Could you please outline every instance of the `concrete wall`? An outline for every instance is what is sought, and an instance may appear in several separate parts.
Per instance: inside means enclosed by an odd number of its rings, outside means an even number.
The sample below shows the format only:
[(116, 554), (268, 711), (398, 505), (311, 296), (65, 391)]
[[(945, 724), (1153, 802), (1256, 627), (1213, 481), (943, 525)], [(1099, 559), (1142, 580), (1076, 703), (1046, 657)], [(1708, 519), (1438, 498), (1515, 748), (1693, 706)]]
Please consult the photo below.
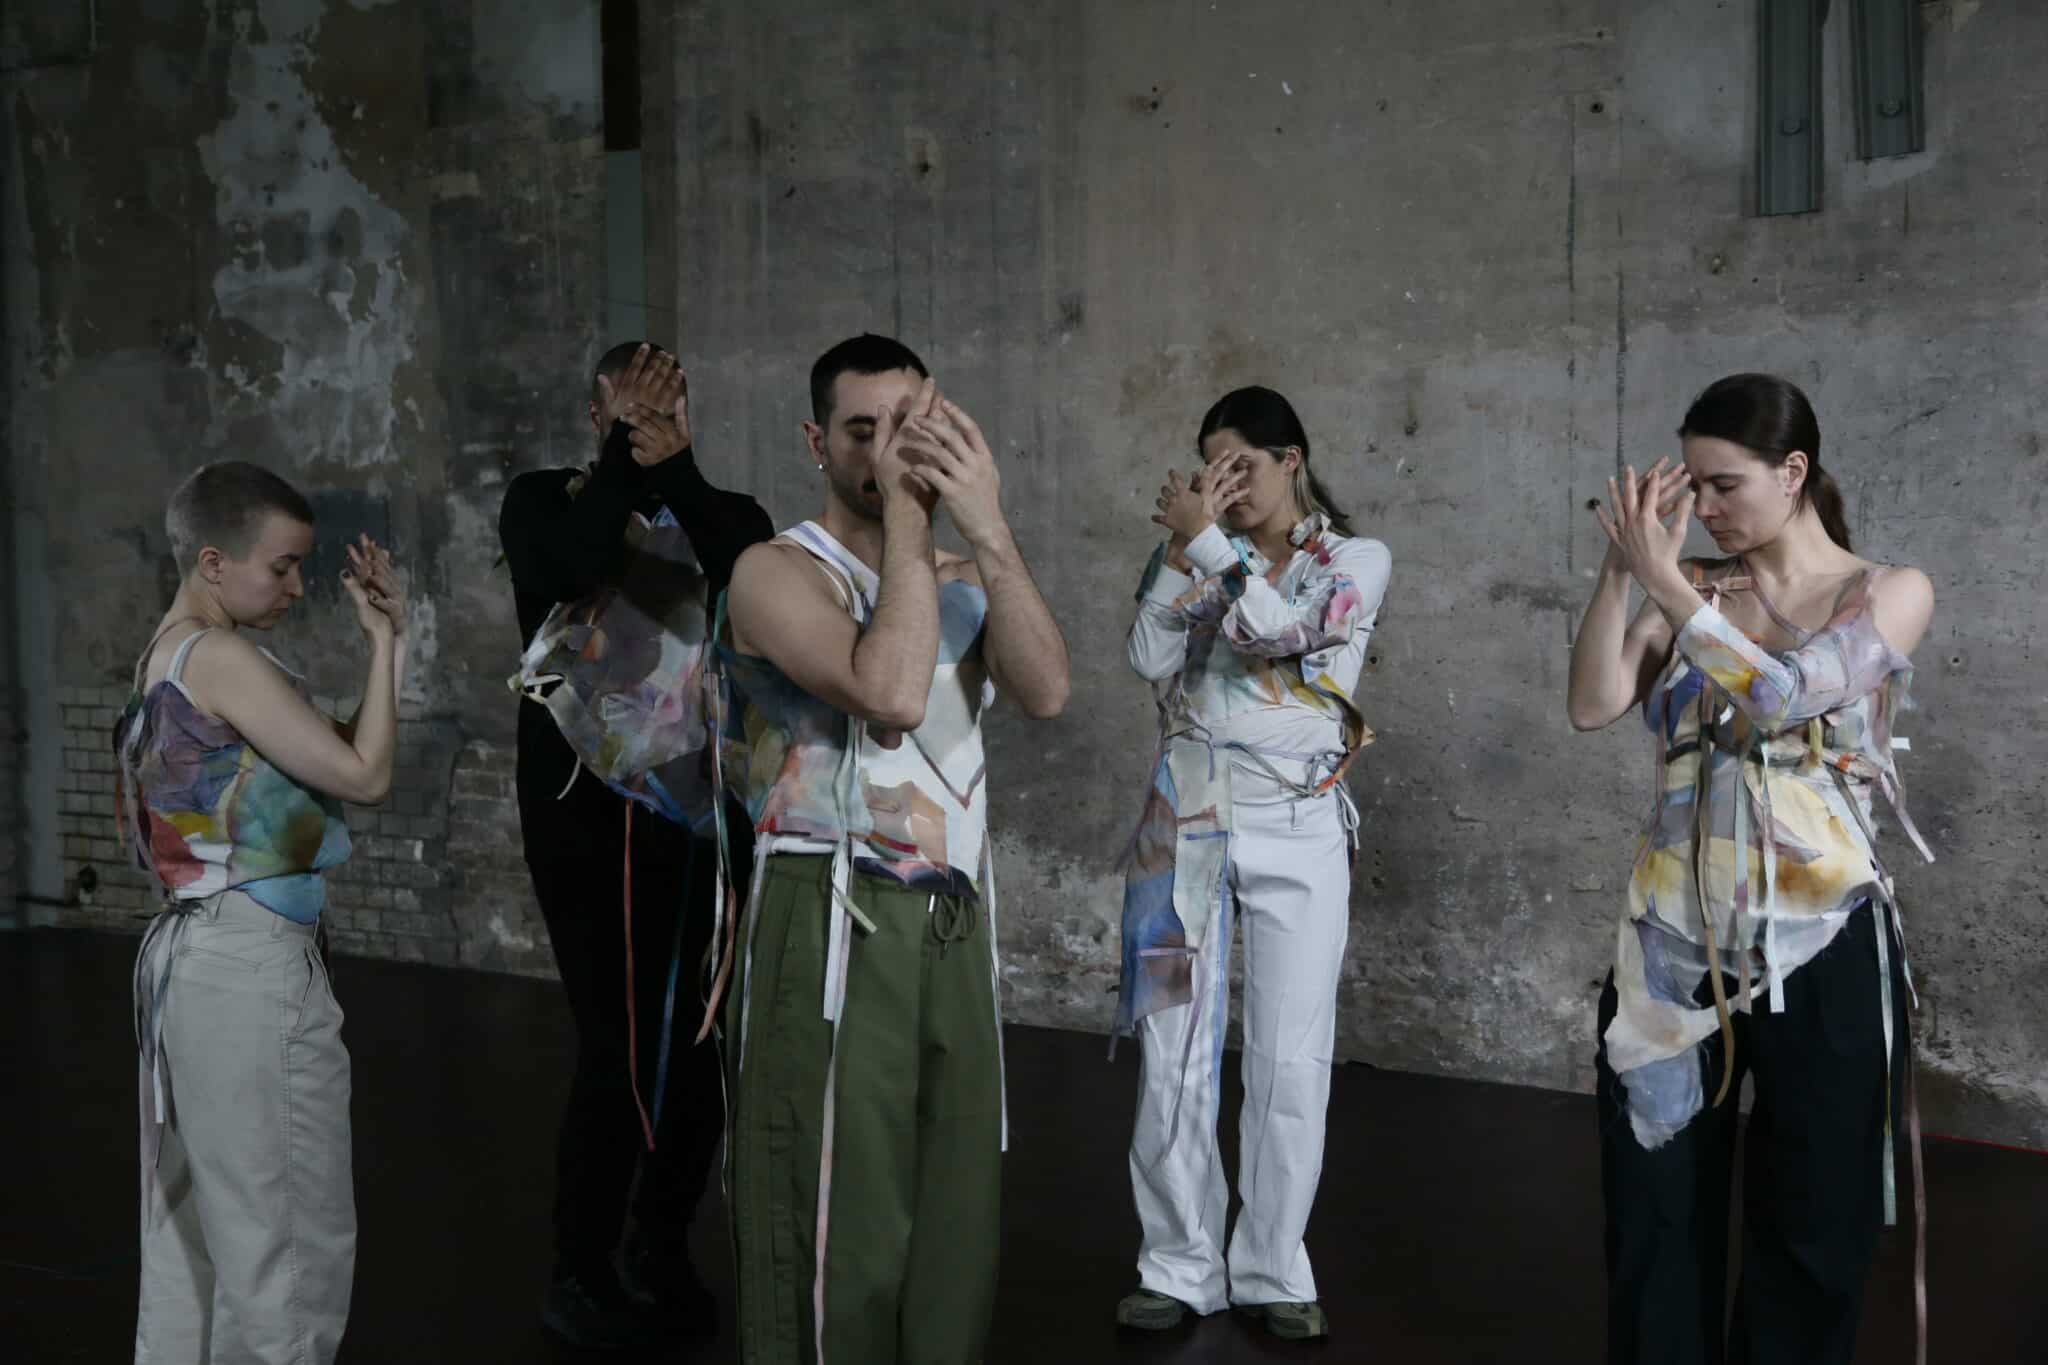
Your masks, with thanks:
[(4, 231), (12, 538), (30, 572), (11, 580), (27, 735), (27, 889), (46, 901), (80, 900), (80, 872), (90, 866), (100, 885), (67, 920), (132, 925), (149, 899), (114, 845), (108, 728), (138, 652), (175, 583), (161, 510), (178, 477), (210, 459), (250, 457), (286, 472), (315, 498), (323, 526), (306, 602), (274, 644), (327, 697), (346, 700), (359, 682), (360, 654), (335, 578), (340, 538), (366, 528), (394, 543), (419, 603), (397, 792), (382, 812), (358, 817), (358, 853), (336, 885), (333, 929), (345, 949), (536, 970), (549, 967), (504, 798), (515, 702), (504, 687), (519, 644), (494, 526), (503, 485), (516, 468), (583, 458), (581, 374), (602, 347), (603, 224), (596, 15), (590, 4), (447, 0), (430, 6), (283, 0), (191, 6), (155, 0), (100, 0), (98, 34), (87, 34), (83, 3), (9, 7)]
[[(1076, 705), (1050, 727), (1002, 714), (990, 727), (1011, 1016), (1100, 1029), (1111, 1013), (1120, 848), (1153, 744), (1151, 706), (1120, 655), (1152, 490), (1218, 392), (1261, 379), (1297, 399), (1338, 499), (1395, 551), (1395, 578), (1364, 692), (1380, 737), (1353, 782), (1366, 818), (1342, 997), (1342, 1055), (1381, 1064), (1574, 1088), (1589, 1084), (1592, 994), (1607, 961), (1649, 766), (1635, 728), (1574, 736), (1561, 708), (1569, 636), (1601, 545), (1584, 503), (1620, 459), (1654, 459), (1696, 388), (1731, 368), (1777, 368), (1809, 387), (1868, 552), (1928, 568), (1942, 601), (1921, 665), (1908, 784), (1941, 866), (1920, 870), (1894, 841), (1921, 984), (1929, 1125), (1991, 1137), (2048, 1142), (2048, 1026), (2029, 1004), (2048, 905), (2027, 877), (2047, 794), (2030, 684), (2043, 409), (2029, 366), (2043, 333), (2048, 13), (2012, 2), (1927, 5), (1929, 153), (1856, 164), (1841, 73), (1845, 16), (1830, 24), (1826, 210), (1800, 219), (1749, 217), (1753, 7), (1680, 0), (1403, 4), (899, 4), (856, 15), (779, 0), (752, 5), (644, 6), (650, 315), (688, 360), (703, 464), (792, 522), (818, 505), (796, 436), (813, 355), (852, 330), (891, 330), (919, 348), (992, 435), (1019, 535), (1076, 648)], [(268, 460), (321, 497), (328, 539), (358, 524), (390, 531), (412, 573), (423, 619), (400, 788), (335, 891), (337, 938), (354, 950), (545, 972), (509, 798), (513, 624), (493, 523), (510, 472), (582, 457), (580, 373), (606, 338), (594, 7), (292, 0), (186, 6), (105, 2), (92, 56), (4, 74), (8, 447), (25, 826), (20, 887), (62, 901), (92, 865), (102, 890), (61, 922), (134, 923), (144, 892), (114, 869), (104, 727), (169, 580), (159, 507), (180, 473), (228, 453)], [(324, 589), (278, 643), (331, 696), (353, 690), (341, 603)], [(69, 52), (77, 8), (45, 3), (6, 23), (6, 51)]]
[(651, 273), (682, 319), (705, 465), (794, 521), (820, 500), (796, 437), (808, 363), (827, 343), (868, 327), (913, 344), (992, 434), (1014, 523), (1076, 650), (1076, 705), (1055, 725), (993, 721), (992, 783), (1013, 1017), (1103, 1028), (1114, 982), (1119, 852), (1154, 742), (1150, 701), (1121, 659), (1131, 591), (1152, 537), (1150, 497), (1211, 399), (1242, 382), (1272, 382), (1302, 406), (1325, 481), (1395, 557), (1394, 581), (1363, 691), (1380, 738), (1354, 779), (1366, 822), (1342, 992), (1341, 1052), (1380, 1064), (1566, 1087), (1590, 1085), (1592, 998), (1610, 957), (1627, 864), (1646, 804), (1649, 757), (1637, 726), (1575, 736), (1562, 714), (1569, 640), (1604, 543), (1584, 503), (1621, 460), (1654, 460), (1696, 390), (1734, 368), (1775, 368), (1809, 387), (1868, 552), (1927, 567), (1942, 605), (1921, 662), (1908, 777), (1918, 817), (1944, 862), (1924, 871), (1895, 843), (1924, 1000), (1922, 1055), (1932, 1124), (2035, 1141), (2048, 1137), (2048, 1024), (2030, 1002), (2048, 906), (2030, 883), (2044, 794), (2026, 658), (2038, 627), (2042, 302), (2048, 99), (2029, 73), (2048, 52), (2048, 10), (2012, 4), (1926, 6), (1930, 151), (1907, 160), (1856, 164), (1842, 73), (1846, 16), (1830, 24), (1826, 209), (1815, 216), (1750, 217), (1754, 7), (1687, 1), (1403, 4), (901, 4), (866, 19), (775, 1), (685, 10), (658, 80), (674, 102), (650, 131), (649, 185), (674, 237)]

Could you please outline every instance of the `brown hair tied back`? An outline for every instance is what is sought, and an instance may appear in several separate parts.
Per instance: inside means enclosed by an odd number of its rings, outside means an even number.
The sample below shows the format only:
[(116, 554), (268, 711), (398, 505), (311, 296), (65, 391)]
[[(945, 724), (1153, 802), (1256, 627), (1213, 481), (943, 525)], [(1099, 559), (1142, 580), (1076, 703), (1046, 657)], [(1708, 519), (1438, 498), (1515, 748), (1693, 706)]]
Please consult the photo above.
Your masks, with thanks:
[(1798, 495), (1801, 502), (1813, 507), (1829, 537), (1844, 550), (1852, 549), (1845, 506), (1839, 487), (1820, 462), (1820, 434), (1816, 417), (1807, 396), (1792, 382), (1770, 375), (1750, 373), (1727, 376), (1708, 387), (1688, 408), (1678, 435), (1714, 437), (1744, 447), (1772, 469), (1782, 467), (1791, 451), (1802, 451), (1807, 456), (1807, 474)]

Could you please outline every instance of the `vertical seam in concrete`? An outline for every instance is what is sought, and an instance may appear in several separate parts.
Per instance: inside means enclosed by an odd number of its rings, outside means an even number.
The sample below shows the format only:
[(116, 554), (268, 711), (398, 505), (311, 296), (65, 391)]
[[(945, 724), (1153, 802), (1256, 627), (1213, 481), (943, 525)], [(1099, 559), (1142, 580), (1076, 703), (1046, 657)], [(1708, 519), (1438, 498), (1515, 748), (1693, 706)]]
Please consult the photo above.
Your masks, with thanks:
[(1618, 476), (1622, 470), (1625, 457), (1625, 407), (1628, 336), (1626, 316), (1626, 268), (1618, 266), (1616, 288), (1616, 347), (1615, 393), (1616, 397), (1615, 465)]
[[(1576, 246), (1577, 184), (1576, 95), (1567, 96), (1568, 118), (1567, 156), (1568, 168), (1568, 189), (1565, 240), (1567, 276), (1567, 369), (1568, 391), (1567, 403), (1566, 486), (1564, 529), (1567, 574), (1575, 573), (1575, 539), (1572, 528), (1577, 506), (1575, 472), (1578, 435), (1575, 386), (1577, 363), (1576, 301)], [(1568, 646), (1572, 635), (1571, 615), (1566, 612), (1564, 629)]]
[[(1628, 341), (1626, 314), (1626, 239), (1623, 205), (1616, 204), (1614, 247), (1616, 255), (1616, 406), (1615, 469), (1618, 477), (1625, 461), (1625, 408)], [(1617, 100), (1611, 111), (1614, 138), (1613, 167), (1616, 173), (1625, 173), (1625, 116)]]

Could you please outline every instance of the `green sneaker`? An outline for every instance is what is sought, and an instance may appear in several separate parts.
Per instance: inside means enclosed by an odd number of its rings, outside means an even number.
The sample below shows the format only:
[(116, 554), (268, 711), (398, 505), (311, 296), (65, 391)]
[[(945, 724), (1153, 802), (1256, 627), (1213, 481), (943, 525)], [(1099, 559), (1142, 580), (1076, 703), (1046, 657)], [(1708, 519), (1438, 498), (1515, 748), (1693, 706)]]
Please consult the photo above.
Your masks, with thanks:
[(1122, 1298), (1116, 1308), (1116, 1321), (1121, 1326), (1150, 1331), (1163, 1331), (1179, 1325), (1187, 1311), (1187, 1305), (1180, 1300), (1146, 1289), (1141, 1288)]
[(1327, 1318), (1319, 1302), (1274, 1302), (1254, 1305), (1238, 1305), (1238, 1311), (1257, 1319), (1269, 1333), (1284, 1339), (1299, 1340), (1326, 1338), (1330, 1333)]

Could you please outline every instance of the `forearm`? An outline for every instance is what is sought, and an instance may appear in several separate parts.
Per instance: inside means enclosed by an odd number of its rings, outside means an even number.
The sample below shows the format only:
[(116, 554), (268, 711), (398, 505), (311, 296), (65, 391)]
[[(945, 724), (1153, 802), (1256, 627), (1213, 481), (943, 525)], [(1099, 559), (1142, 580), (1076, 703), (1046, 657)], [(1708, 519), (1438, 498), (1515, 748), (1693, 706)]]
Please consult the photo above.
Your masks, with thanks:
[(992, 670), (1011, 690), (1020, 706), (1033, 718), (1050, 719), (1063, 709), (1070, 691), (1070, 664), (1066, 643), (1006, 525), (972, 549), (988, 604), (985, 647)]
[(381, 634), (371, 638), (371, 652), (363, 684), (361, 703), (343, 735), (363, 766), (366, 786), (361, 804), (381, 803), (391, 781), (397, 730), (397, 690), (403, 646), (400, 640)]
[(1676, 644), (1680, 652), (1704, 673), (1760, 728), (1768, 733), (1833, 711), (1876, 689), (1902, 660), (1865, 616), (1832, 622), (1795, 651), (1775, 655), (1749, 638), (1714, 607), (1703, 603), (1679, 631)]
[[(1349, 540), (1327, 561), (1310, 567), (1301, 583), (1286, 595), (1260, 574), (1242, 575), (1242, 589), (1221, 620), (1220, 632), (1239, 652), (1262, 658), (1290, 658), (1337, 649), (1373, 627), (1391, 574), (1391, 555), (1377, 541)], [(1202, 555), (1190, 555), (1199, 564), (1209, 568)]]
[(524, 591), (557, 602), (581, 599), (616, 576), (625, 553), (624, 531), (641, 490), (645, 474), (631, 456), (628, 427), (617, 423), (600, 459), (573, 497), (535, 489), (515, 504), (509, 500), (499, 530), (515, 583)]
[(1602, 566), (1593, 595), (1572, 644), (1567, 703), (1569, 716), (1579, 728), (1595, 728), (1608, 723), (1625, 711), (1633, 697), (1637, 679), (1627, 665), (1625, 650), (1632, 579), (1611, 555)]
[(752, 545), (771, 538), (774, 532), (767, 514), (754, 499), (743, 494), (725, 492), (708, 483), (695, 462), (693, 447), (688, 447), (651, 469), (647, 477), (686, 534), (715, 594), (727, 586), (737, 557)]
[[(402, 705), (403, 685), (407, 654), (406, 636), (399, 636), (394, 640), (391, 689), (394, 707)], [(343, 739), (352, 743), (357, 731), (364, 703), (367, 698), (367, 691), (363, 699), (359, 699), (356, 709), (346, 721), (337, 723), (336, 729)]]
[(1127, 661), (1137, 674), (1149, 682), (1161, 681), (1180, 671), (1185, 663), (1188, 623), (1176, 604), (1194, 585), (1193, 579), (1175, 563), (1172, 547), (1162, 543), (1148, 561), (1137, 595), (1137, 612), (1127, 638)]
[(908, 495), (893, 495), (885, 502), (883, 559), (873, 614), (854, 649), (853, 668), (861, 695), (874, 698), (877, 712), (911, 729), (920, 722), (938, 655), (938, 607), (931, 524), (928, 514)]
[(1675, 562), (1646, 577), (1643, 583), (1646, 594), (1656, 605), (1674, 632), (1679, 632), (1706, 603)]

